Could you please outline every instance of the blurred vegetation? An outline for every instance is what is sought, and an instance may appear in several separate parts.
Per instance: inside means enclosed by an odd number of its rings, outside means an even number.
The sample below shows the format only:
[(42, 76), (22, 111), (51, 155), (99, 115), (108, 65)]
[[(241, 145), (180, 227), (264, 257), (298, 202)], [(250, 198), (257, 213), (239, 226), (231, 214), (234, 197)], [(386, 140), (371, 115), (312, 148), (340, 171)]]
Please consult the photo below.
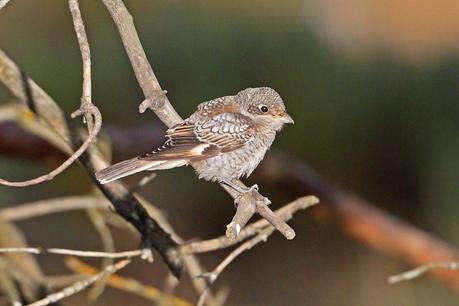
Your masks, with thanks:
[[(132, 1), (126, 2), (135, 20), (143, 45), (160, 82), (169, 91), (168, 96), (182, 116), (188, 116), (199, 102), (220, 96), (233, 94), (246, 87), (269, 86), (279, 91), (295, 121), (295, 126), (285, 128), (273, 146), (307, 163), (324, 175), (381, 205), (387, 210), (458, 245), (459, 187), (459, 53), (445, 52), (450, 56), (434, 57), (414, 64), (382, 48), (369, 54), (353, 56), (329, 44), (307, 26), (303, 1), (271, 1), (265, 6), (261, 0), (249, 5), (239, 1), (222, 3), (209, 1)], [(457, 305), (457, 299), (452, 293), (430, 280), (425, 279), (393, 287), (386, 286), (385, 277), (402, 269), (396, 262), (371, 252), (342, 236), (332, 225), (313, 223), (310, 218), (298, 217), (294, 223), (299, 237), (290, 243), (276, 236), (269, 244), (258, 247), (223, 274), (221, 282), (232, 286), (230, 305), (374, 305), (375, 300), (383, 305)], [(81, 91), (80, 57), (66, 1), (38, 1), (12, 0), (0, 13), (0, 46), (68, 112), (78, 108)], [(104, 115), (104, 124), (127, 126), (148, 122), (160, 123), (152, 113), (139, 115), (136, 108), (143, 99), (114, 26), (101, 1), (80, 1), (92, 50), (94, 100)], [(160, 175), (144, 193), (167, 212), (182, 234), (208, 237), (220, 234), (232, 212), (232, 201), (212, 184), (197, 181), (190, 169), (178, 169)], [(52, 182), (26, 189), (0, 188), (0, 205), (8, 205), (45, 197), (87, 192), (91, 186), (74, 183), (87, 180), (85, 174), (75, 166)], [(71, 235), (53, 240), (42, 240), (48, 234), (39, 219), (23, 225), (26, 233), (33, 228), (36, 234), (28, 239), (37, 244), (77, 243), (68, 240), (77, 236), (78, 224), (84, 224), (83, 218), (65, 216), (49, 218), (63, 228), (70, 226)], [(57, 162), (50, 160), (42, 164), (0, 157), (1, 177), (27, 178), (45, 171)], [(265, 190), (278, 203), (292, 198), (275, 190)], [(9, 101), (8, 92), (0, 86), (0, 101)], [(277, 266), (265, 270), (265, 265)]]

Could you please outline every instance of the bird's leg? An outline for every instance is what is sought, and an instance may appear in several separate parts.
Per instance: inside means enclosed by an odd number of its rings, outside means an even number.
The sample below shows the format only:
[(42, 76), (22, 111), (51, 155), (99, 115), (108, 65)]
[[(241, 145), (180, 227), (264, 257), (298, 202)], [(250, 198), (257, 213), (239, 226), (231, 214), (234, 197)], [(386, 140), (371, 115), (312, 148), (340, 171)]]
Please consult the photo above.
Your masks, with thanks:
[(237, 184), (230, 180), (223, 180), (220, 182), (232, 188), (241, 194), (248, 193), (252, 191), (253, 190), (257, 190), (258, 192), (258, 185), (256, 184), (250, 187), (243, 187)]

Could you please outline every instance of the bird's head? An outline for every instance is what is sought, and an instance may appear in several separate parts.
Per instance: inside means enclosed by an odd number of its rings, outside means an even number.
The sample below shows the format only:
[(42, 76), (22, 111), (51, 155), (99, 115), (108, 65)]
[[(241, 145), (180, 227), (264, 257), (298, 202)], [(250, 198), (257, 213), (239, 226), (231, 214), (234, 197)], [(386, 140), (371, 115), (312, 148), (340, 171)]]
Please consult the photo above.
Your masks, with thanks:
[(276, 91), (268, 87), (261, 87), (257, 88), (248, 88), (239, 92), (236, 97), (241, 106), (242, 113), (256, 122), (273, 129), (277, 131), (281, 129), (284, 124), (289, 123), (293, 124), (294, 122), (290, 115), (286, 111), (286, 109), (282, 99)]

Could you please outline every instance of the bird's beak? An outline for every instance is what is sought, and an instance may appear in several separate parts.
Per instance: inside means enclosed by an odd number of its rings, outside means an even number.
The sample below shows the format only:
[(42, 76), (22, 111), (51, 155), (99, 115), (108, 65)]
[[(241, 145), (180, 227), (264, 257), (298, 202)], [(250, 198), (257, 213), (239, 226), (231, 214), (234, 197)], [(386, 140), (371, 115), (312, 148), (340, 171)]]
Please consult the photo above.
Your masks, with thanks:
[(288, 124), (294, 124), (294, 120), (292, 118), (289, 114), (285, 112), (280, 118), (281, 119), (283, 123)]

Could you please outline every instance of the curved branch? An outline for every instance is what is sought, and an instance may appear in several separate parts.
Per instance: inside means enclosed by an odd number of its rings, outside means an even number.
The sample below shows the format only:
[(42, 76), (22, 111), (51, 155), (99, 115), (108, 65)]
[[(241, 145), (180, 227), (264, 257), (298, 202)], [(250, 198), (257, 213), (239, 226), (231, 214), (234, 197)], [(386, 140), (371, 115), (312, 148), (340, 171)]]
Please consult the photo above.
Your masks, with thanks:
[[(91, 71), (90, 50), (77, 0), (69, 0), (69, 4), (73, 19), (74, 25), (81, 51), (83, 63), (83, 89), (81, 106), (79, 110), (72, 114), (74, 118), (79, 115), (84, 115), (88, 124), (89, 135), (80, 147), (65, 161), (58, 167), (49, 173), (30, 180), (15, 182), (10, 181), (0, 178), (0, 184), (15, 187), (25, 187), (35, 185), (52, 179), (64, 171), (78, 159), (89, 147), (96, 139), (102, 124), (102, 117), (98, 109), (93, 104), (91, 100)], [(30, 86), (28, 83), (26, 78), (23, 78), (27, 98), (31, 100), (30, 93)]]

